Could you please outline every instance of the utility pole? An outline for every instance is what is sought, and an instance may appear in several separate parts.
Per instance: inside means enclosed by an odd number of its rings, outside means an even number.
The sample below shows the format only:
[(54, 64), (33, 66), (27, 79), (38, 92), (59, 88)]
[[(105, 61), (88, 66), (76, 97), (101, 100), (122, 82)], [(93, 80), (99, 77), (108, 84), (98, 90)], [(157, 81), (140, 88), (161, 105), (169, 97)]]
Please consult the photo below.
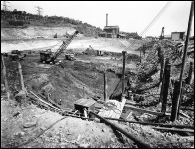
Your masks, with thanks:
[(4, 11), (8, 11), (8, 7), (12, 7), (10, 6), (8, 6), (7, 3), (12, 4), (10, 2), (4, 1), (3, 0), (3, 5), (2, 3), (3, 9)]
[(179, 88), (178, 96), (175, 103), (176, 103), (176, 108), (174, 112), (173, 110), (173, 114), (175, 111), (177, 114), (178, 115), (171, 120), (174, 121), (177, 119), (178, 119), (179, 113), (179, 105), (181, 101), (180, 102), (181, 92), (182, 85), (183, 73), (185, 65), (185, 60), (186, 58), (188, 45), (190, 33), (192, 22), (192, 20), (194, 12), (194, 1), (192, 1), (191, 4), (191, 8), (189, 17), (188, 26), (187, 34), (185, 42), (185, 46), (184, 51), (182, 62), (182, 67), (180, 75), (179, 84), (178, 88)]

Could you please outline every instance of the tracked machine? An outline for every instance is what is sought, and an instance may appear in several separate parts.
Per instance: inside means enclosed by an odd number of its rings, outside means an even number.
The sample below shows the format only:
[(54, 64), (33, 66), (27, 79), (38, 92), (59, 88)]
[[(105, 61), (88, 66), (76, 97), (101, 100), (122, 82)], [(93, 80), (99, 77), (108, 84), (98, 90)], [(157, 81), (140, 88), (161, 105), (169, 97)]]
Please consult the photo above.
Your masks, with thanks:
[(51, 64), (55, 64), (57, 57), (58, 57), (63, 53), (74, 38), (79, 32), (80, 31), (75, 31), (73, 35), (72, 36), (68, 36), (70, 37), (65, 41), (64, 40), (61, 46), (60, 46), (58, 50), (54, 53), (51, 52), (51, 49), (49, 49), (45, 51), (40, 52), (40, 62), (42, 63)]
[(11, 60), (14, 61), (19, 60), (23, 60), (24, 58), (25, 56), (26, 58), (26, 54), (21, 51), (17, 50), (12, 50), (10, 54), (8, 55)]

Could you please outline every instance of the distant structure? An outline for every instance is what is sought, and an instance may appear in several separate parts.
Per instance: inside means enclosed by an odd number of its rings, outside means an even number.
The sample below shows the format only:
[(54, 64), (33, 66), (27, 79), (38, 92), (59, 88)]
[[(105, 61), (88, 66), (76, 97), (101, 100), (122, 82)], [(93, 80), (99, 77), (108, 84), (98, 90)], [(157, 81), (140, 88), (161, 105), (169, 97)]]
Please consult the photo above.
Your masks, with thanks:
[(171, 40), (171, 35), (164, 35), (164, 40)]
[(184, 38), (185, 32), (172, 32), (171, 35), (171, 39), (174, 40), (184, 40)]
[(101, 32), (97, 35), (100, 37), (111, 38), (117, 38), (119, 33), (119, 26), (108, 26), (108, 14), (106, 14), (106, 25), (103, 30), (103, 32)]
[(155, 37), (151, 36), (146, 36), (145, 39), (151, 41), (155, 40)]

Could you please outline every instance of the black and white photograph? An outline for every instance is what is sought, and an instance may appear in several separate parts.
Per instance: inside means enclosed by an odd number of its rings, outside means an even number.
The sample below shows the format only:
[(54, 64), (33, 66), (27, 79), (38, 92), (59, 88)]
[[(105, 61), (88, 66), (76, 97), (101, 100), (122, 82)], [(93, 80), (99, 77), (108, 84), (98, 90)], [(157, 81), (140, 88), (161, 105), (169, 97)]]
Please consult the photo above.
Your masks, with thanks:
[(1, 148), (194, 148), (194, 1), (1, 1)]

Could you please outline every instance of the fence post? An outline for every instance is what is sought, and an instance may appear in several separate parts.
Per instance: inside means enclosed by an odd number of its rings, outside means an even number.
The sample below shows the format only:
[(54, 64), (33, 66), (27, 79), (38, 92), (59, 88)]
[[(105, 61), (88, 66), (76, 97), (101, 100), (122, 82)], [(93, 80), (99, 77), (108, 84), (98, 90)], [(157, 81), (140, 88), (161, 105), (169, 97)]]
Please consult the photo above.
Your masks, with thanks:
[(169, 59), (166, 59), (164, 73), (164, 82), (163, 95), (163, 99), (161, 112), (165, 113), (166, 111), (167, 99), (169, 86), (170, 80), (170, 76), (171, 66), (169, 62)]

